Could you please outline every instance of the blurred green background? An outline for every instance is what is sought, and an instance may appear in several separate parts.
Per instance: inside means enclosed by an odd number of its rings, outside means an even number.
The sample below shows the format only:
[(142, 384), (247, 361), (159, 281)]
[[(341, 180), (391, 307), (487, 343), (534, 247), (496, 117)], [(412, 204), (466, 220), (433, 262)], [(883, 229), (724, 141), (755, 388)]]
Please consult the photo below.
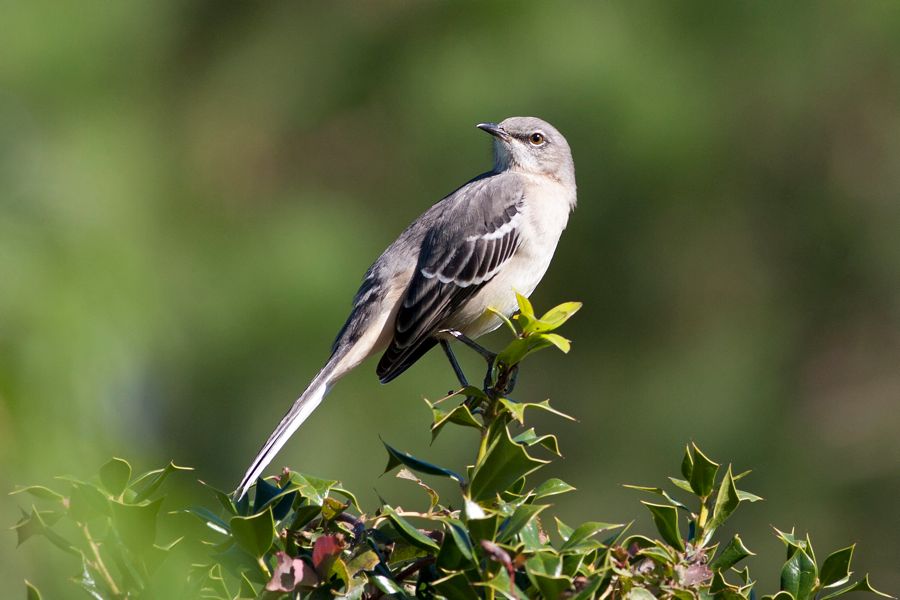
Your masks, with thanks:
[[(557, 502), (562, 519), (631, 520), (650, 531), (637, 497), (620, 483), (660, 484), (678, 468), (684, 443), (693, 438), (712, 456), (755, 471), (745, 486), (768, 500), (742, 509), (735, 520), (750, 548), (764, 555), (752, 562), (762, 592), (776, 590), (782, 550), (769, 525), (811, 531), (821, 555), (852, 541), (861, 542), (856, 558), (886, 592), (900, 589), (900, 123), (900, 2), (846, 2), (324, 3), (167, 2), (2, 2), (0, 68), (0, 491), (65, 473), (86, 476), (111, 455), (125, 456), (143, 470), (171, 459), (197, 467), (197, 477), (230, 489), (270, 430), (323, 362), (365, 269), (408, 222), (454, 187), (490, 166), (490, 142), (473, 124), (514, 115), (541, 115), (568, 136), (576, 161), (580, 200), (548, 275), (533, 297), (539, 310), (572, 298), (586, 306), (564, 331), (575, 340), (571, 356), (546, 352), (526, 367), (518, 387), (519, 398), (548, 398), (581, 422), (543, 421), (541, 428), (559, 433), (566, 458), (550, 470), (581, 490)], [(344, 380), (281, 454), (276, 464), (342, 480), (371, 506), (378, 492), (394, 503), (424, 503), (416, 486), (378, 475), (386, 462), (380, 439), (456, 468), (471, 456), (473, 440), (446, 434), (430, 448), (424, 397), (437, 398), (455, 383), (443, 357), (434, 352), (394, 383), (381, 387), (370, 362)], [(0, 589), (14, 598), (26, 576), (55, 597), (77, 596), (63, 579), (78, 568), (39, 539), (16, 551), (12, 532), (0, 536)], [(14, 524), (23, 498), (0, 495), (0, 524)]]

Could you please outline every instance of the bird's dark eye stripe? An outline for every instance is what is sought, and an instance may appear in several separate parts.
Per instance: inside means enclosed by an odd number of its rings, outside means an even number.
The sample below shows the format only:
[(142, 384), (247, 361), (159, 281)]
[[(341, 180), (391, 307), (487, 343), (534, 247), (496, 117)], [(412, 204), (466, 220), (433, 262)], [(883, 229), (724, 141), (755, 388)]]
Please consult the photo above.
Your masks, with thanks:
[[(509, 134), (514, 138), (523, 141), (530, 141), (530, 139), (535, 133), (527, 133), (525, 134)], [(544, 142), (550, 142), (545, 135), (538, 132)]]

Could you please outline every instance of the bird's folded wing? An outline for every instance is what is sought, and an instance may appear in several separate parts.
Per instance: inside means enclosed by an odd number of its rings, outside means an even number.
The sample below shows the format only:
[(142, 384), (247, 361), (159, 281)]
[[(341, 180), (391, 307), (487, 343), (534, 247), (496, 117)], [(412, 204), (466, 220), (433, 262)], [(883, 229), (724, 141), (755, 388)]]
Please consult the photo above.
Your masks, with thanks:
[(448, 198), (447, 208), (425, 236), (416, 271), (406, 291), (397, 315), (393, 340), (379, 362), (376, 372), (383, 383), (399, 375), (436, 344), (435, 333), (444, 327), (446, 321), (503, 268), (519, 246), (524, 192), (523, 187), (517, 179), (508, 175), (501, 175), (473, 181)]

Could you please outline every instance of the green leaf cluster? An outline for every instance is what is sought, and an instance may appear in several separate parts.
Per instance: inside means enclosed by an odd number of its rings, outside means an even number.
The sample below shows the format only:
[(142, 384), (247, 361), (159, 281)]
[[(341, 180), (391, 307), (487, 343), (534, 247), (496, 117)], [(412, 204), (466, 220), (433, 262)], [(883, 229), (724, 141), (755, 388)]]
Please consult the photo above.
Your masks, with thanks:
[(583, 305), (579, 302), (566, 302), (551, 309), (542, 316), (537, 317), (530, 301), (524, 295), (516, 294), (519, 310), (512, 320), (506, 319), (500, 312), (495, 312), (504, 322), (516, 338), (505, 349), (498, 354), (496, 361), (497, 367), (513, 368), (532, 353), (548, 347), (555, 347), (567, 354), (571, 348), (571, 341), (554, 332), (578, 311)]
[[(614, 591), (626, 597), (638, 590), (655, 598), (737, 600), (755, 598), (755, 585), (748, 568), (738, 569), (737, 564), (754, 555), (736, 533), (728, 542), (716, 540), (716, 534), (741, 504), (759, 502), (762, 498), (736, 486), (751, 472), (747, 471), (734, 475), (731, 464), (724, 468), (704, 454), (694, 442), (685, 447), (681, 465), (681, 477), (669, 477), (678, 494), (690, 496), (690, 500), (681, 502), (665, 489), (658, 487), (631, 485), (625, 487), (657, 496), (660, 502), (643, 502), (650, 512), (660, 540), (637, 535), (626, 539), (613, 560), (618, 581), (613, 584)], [(849, 568), (853, 546), (837, 551), (828, 557), (819, 573), (809, 537), (804, 540), (776, 530), (777, 536), (788, 546), (788, 557), (781, 574), (781, 588), (776, 594), (762, 597), (774, 600), (820, 600), (837, 597), (852, 591), (867, 591), (886, 596), (869, 585), (867, 576), (853, 584), (849, 584), (851, 574)]]
[(823, 600), (837, 598), (852, 592), (869, 592), (884, 597), (891, 597), (872, 587), (867, 575), (852, 583), (851, 563), (855, 545), (837, 550), (828, 555), (819, 566), (809, 534), (802, 538), (796, 536), (794, 532), (783, 532), (775, 529), (776, 536), (786, 545), (787, 558), (782, 568), (780, 580), (780, 591), (776, 594), (764, 597), (778, 600), (790, 598), (797, 600)]
[[(59, 484), (56, 489), (35, 485), (16, 489), (11, 493), (32, 500), (30, 511), (22, 510), (22, 516), (14, 528), (20, 545), (32, 538), (42, 537), (59, 549), (75, 557), (79, 564), (79, 575), (74, 578), (75, 583), (94, 598), (122, 598), (139, 596), (149, 588), (162, 563), (182, 538), (160, 543), (158, 536), (160, 520), (167, 516), (160, 510), (165, 497), (158, 492), (171, 474), (191, 469), (170, 463), (164, 467), (135, 476), (131, 465), (122, 458), (111, 458), (91, 479), (82, 480), (71, 477), (58, 477)], [(29, 598), (40, 598), (40, 593), (34, 584), (26, 582)]]
[[(384, 502), (371, 513), (364, 512), (353, 495), (338, 482), (286, 470), (277, 477), (257, 480), (251, 494), (236, 501), (231, 494), (206, 486), (216, 505), (183, 509), (203, 523), (205, 554), (191, 563), (185, 597), (230, 600), (249, 598), (342, 598), (372, 600), (384, 597), (465, 600), (519, 599), (732, 600), (756, 598), (755, 583), (744, 561), (753, 556), (739, 535), (720, 540), (721, 529), (741, 504), (763, 500), (738, 486), (749, 472), (738, 473), (712, 460), (693, 442), (684, 449), (679, 477), (668, 478), (672, 488), (626, 485), (654, 499), (644, 502), (657, 532), (653, 535), (630, 533), (631, 524), (591, 521), (572, 526), (550, 515), (554, 497), (576, 489), (558, 478), (537, 476), (560, 452), (556, 435), (539, 433), (525, 422), (536, 411), (570, 419), (547, 401), (524, 402), (511, 398), (520, 361), (543, 348), (571, 349), (569, 341), (554, 332), (581, 307), (567, 302), (537, 317), (529, 301), (519, 295), (520, 313), (506, 322), (514, 338), (491, 362), (483, 388), (470, 386), (430, 403), (432, 437), (453, 425), (473, 434), (471, 464), (443, 466), (385, 443), (388, 470), (421, 489), (428, 500), (416, 511)], [(95, 597), (140, 597), (160, 557), (172, 546), (157, 546), (154, 525), (161, 514), (159, 490), (174, 465), (132, 479), (129, 463), (115, 458), (101, 468), (93, 483), (68, 479), (65, 494), (37, 486), (20, 489), (51, 507), (26, 513), (16, 528), (20, 541), (39, 535), (81, 558), (84, 574), (77, 582)], [(836, 551), (818, 564), (810, 540), (775, 530), (787, 549), (779, 592), (769, 598), (780, 600), (824, 600), (859, 590), (875, 593), (866, 576), (853, 583), (850, 568), (853, 546)], [(83, 534), (79, 544), (58, 533), (54, 525), (66, 518)], [(454, 481), (452, 497), (444, 499), (428, 482), (432, 477)], [(40, 597), (36, 587), (26, 582), (29, 597)]]

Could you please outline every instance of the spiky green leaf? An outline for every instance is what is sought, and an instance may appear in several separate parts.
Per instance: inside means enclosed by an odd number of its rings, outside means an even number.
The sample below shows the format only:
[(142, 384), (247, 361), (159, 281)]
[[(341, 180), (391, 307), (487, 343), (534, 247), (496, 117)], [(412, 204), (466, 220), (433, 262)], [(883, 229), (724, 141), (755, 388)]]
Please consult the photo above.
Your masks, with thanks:
[(514, 442), (510, 436), (508, 429), (504, 428), (494, 439), (488, 448), (483, 460), (475, 466), (469, 488), (469, 494), (473, 500), (480, 501), (493, 497), (518, 480), (549, 462), (531, 457), (522, 445)]
[(251, 516), (235, 516), (230, 519), (229, 524), (232, 534), (236, 542), (253, 557), (258, 558), (263, 557), (270, 549), (276, 536), (275, 525), (271, 506), (262, 512)]
[(657, 504), (641, 501), (650, 510), (654, 523), (663, 539), (668, 543), (678, 549), (683, 551), (685, 549), (684, 542), (679, 529), (677, 508), (673, 506)]

